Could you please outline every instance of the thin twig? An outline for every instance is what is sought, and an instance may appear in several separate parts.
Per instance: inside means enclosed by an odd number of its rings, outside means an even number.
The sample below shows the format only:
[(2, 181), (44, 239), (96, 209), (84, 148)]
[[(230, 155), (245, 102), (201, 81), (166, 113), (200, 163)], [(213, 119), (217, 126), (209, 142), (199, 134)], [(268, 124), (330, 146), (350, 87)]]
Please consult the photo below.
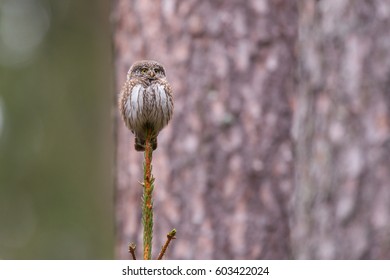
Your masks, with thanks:
[(176, 239), (175, 237), (176, 233), (176, 229), (174, 229), (167, 234), (167, 239), (163, 247), (162, 248), (160, 253), (157, 259), (158, 260), (162, 260), (163, 257), (172, 239)]
[(153, 151), (151, 142), (152, 134), (149, 129), (146, 136), (144, 158), (145, 158), (144, 167), (144, 181), (143, 188), (144, 186), (143, 205), (143, 216), (144, 234), (143, 238), (144, 246), (144, 260), (151, 260), (152, 241), (153, 231), (153, 207), (152, 194), (154, 186), (154, 179), (151, 172), (152, 170), (151, 161), (152, 163), (152, 155)]
[(132, 255), (133, 260), (136, 260), (135, 249), (136, 251), (136, 246), (132, 241), (129, 245), (128, 249), (130, 254)]

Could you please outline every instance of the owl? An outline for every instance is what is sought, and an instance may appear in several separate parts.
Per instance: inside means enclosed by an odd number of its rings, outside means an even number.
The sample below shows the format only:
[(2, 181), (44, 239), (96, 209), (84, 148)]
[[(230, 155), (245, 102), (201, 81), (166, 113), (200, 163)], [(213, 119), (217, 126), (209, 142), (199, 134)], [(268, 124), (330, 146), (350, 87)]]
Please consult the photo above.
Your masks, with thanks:
[(135, 149), (138, 151), (145, 151), (145, 144), (146, 134), (148, 130), (152, 132), (151, 143), (154, 151), (157, 147), (157, 137), (159, 133), (168, 123), (172, 117), (173, 109), (173, 99), (171, 87), (166, 78), (164, 67), (157, 62), (149, 60), (143, 60), (133, 64), (128, 72), (126, 81), (121, 91), (118, 104), (121, 115), (125, 124), (135, 135)]

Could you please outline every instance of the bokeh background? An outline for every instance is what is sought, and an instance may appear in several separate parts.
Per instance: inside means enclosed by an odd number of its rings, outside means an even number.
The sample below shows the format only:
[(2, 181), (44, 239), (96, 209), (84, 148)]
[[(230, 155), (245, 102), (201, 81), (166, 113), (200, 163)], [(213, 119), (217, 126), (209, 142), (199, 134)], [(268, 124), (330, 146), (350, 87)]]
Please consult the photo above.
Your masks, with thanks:
[(142, 248), (140, 201), (142, 190), (137, 182), (142, 178), (142, 154), (133, 150), (134, 138), (122, 123), (114, 106), (114, 100), (131, 64), (138, 59), (155, 59), (163, 64), (174, 91), (175, 111), (169, 126), (159, 135), (159, 147), (154, 155), (153, 170), (156, 180), (154, 199), (155, 218), (153, 255), (157, 254), (171, 228), (177, 228), (178, 235), (165, 257), (174, 259), (390, 259), (390, 253), (390, 28), (390, 2), (386, 0), (329, 0), (325, 1), (309, 0), (158, 0), (0, 0), (0, 259), (129, 259), (127, 243), (132, 241)]
[(0, 259), (113, 259), (113, 232), (112, 147), (111, 108), (113, 92), (109, 13), (109, 1), (45, 0), (0, 0)]
[[(175, 108), (172, 121), (159, 135), (159, 147), (153, 157), (153, 171), (156, 178), (154, 245), (152, 253), (158, 251), (172, 227), (177, 229), (177, 237), (167, 254), (167, 259), (390, 259), (390, 0), (336, 0), (185, 0), (115, 0), (111, 14), (117, 88), (123, 84), (128, 67), (137, 59), (152, 58), (163, 64), (174, 92)], [(116, 147), (117, 179), (116, 224), (116, 257), (129, 258), (126, 246), (129, 240), (142, 243), (139, 226), (140, 210), (136, 206), (143, 191), (135, 186), (142, 175), (141, 156), (129, 144), (130, 133), (118, 117)]]

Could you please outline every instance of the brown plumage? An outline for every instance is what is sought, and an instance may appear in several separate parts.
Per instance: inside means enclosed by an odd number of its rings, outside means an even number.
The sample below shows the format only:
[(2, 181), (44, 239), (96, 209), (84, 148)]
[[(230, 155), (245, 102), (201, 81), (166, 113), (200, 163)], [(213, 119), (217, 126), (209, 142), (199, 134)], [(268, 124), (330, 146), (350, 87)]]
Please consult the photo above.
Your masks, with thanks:
[(173, 104), (172, 89), (166, 79), (165, 70), (162, 65), (157, 62), (149, 60), (137, 61), (132, 65), (127, 75), (127, 79), (121, 91), (118, 105), (123, 119), (126, 125), (135, 135), (135, 149), (138, 151), (145, 151), (145, 142), (146, 132), (149, 128), (152, 132), (152, 146), (154, 151), (157, 147), (157, 137), (159, 133), (168, 123), (172, 116), (173, 110)]

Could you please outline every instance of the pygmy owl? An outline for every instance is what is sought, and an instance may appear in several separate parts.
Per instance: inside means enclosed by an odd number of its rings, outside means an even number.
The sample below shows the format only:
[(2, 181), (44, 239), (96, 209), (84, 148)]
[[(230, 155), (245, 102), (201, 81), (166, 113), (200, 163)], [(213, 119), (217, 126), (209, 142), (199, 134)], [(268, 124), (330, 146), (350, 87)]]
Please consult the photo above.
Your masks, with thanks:
[(123, 119), (126, 125), (135, 135), (135, 149), (138, 151), (145, 151), (145, 144), (146, 134), (148, 130), (152, 132), (151, 143), (154, 151), (157, 147), (157, 137), (159, 133), (168, 123), (172, 116), (173, 110), (173, 100), (171, 87), (166, 79), (165, 70), (162, 65), (157, 62), (149, 60), (137, 61), (132, 65), (127, 75), (127, 79), (121, 91), (119, 101), (119, 108)]

